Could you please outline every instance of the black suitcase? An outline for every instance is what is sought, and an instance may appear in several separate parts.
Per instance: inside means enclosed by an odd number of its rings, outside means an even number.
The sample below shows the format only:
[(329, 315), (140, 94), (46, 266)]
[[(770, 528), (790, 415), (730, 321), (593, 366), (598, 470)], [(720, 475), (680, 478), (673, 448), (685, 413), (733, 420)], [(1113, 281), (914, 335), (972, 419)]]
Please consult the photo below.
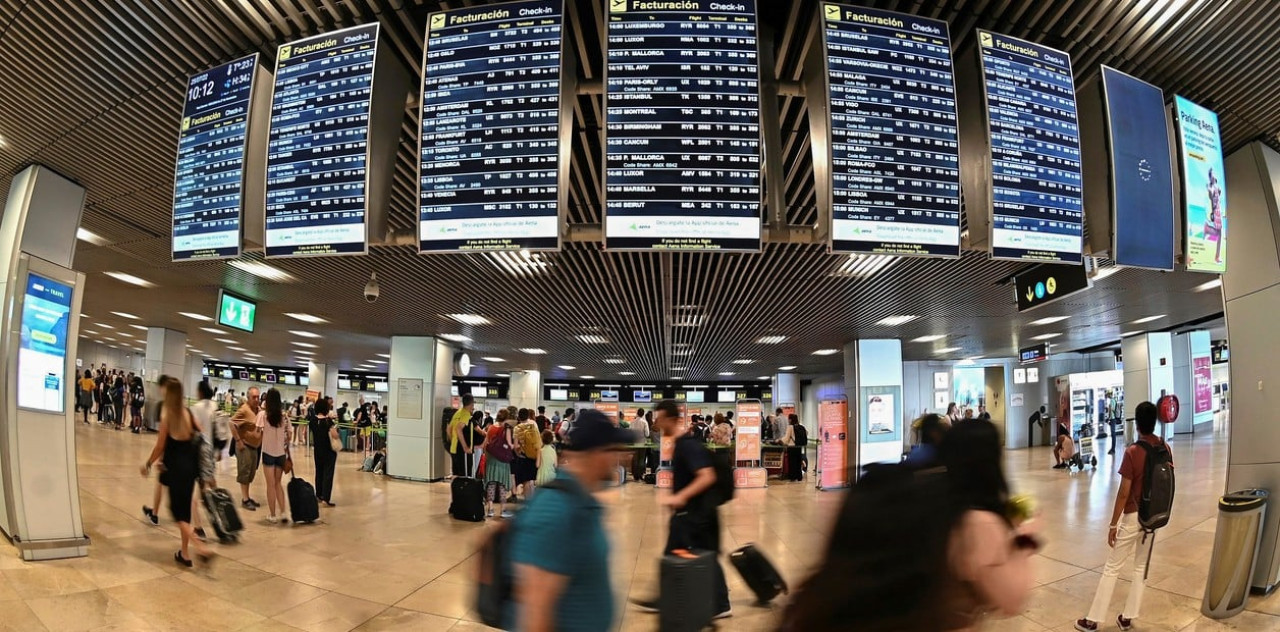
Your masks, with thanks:
[(709, 626), (715, 614), (715, 573), (718, 562), (716, 553), (708, 551), (679, 551), (663, 556), (660, 567), (659, 628), (660, 632), (697, 632)]
[(225, 489), (205, 490), (201, 496), (211, 525), (220, 541), (225, 543), (237, 541), (238, 533), (243, 530), (243, 525), (237, 513), (235, 502), (231, 494)]
[(474, 522), (480, 522), (484, 520), (484, 483), (477, 479), (466, 477), (457, 477), (451, 481), (451, 503), (449, 512), (455, 519)]
[(729, 556), (730, 561), (742, 577), (744, 581), (755, 594), (760, 605), (766, 604), (780, 594), (785, 594), (789, 592), (787, 584), (770, 561), (751, 543), (732, 552)]
[(316, 522), (319, 518), (319, 506), (313, 485), (300, 478), (292, 477), (287, 486), (287, 493), (292, 519), (296, 523)]

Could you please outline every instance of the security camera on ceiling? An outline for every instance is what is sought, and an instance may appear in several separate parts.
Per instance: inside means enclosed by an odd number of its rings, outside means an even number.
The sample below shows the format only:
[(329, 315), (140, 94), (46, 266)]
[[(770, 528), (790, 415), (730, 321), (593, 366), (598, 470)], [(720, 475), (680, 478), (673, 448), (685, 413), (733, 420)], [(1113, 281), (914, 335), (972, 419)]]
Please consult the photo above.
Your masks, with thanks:
[(375, 303), (379, 297), (380, 291), (379, 283), (376, 276), (376, 272), (373, 272), (369, 281), (364, 288), (364, 297), (367, 303)]

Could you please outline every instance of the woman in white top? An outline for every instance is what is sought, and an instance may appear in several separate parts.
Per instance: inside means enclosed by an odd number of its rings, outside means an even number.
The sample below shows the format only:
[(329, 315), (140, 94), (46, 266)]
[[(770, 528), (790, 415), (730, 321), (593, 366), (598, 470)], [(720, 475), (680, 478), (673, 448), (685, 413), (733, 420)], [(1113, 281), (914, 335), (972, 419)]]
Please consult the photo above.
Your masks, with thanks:
[[(264, 405), (257, 418), (257, 427), (261, 429), (263, 435), (261, 448), (263, 469), (268, 487), (267, 496), (270, 515), (267, 522), (274, 524), (281, 522), (287, 523), (287, 505), (281, 480), (288, 457), (288, 450), (291, 436), (290, 425), (284, 410), (280, 392), (274, 388), (270, 388), (264, 398)], [(277, 505), (281, 516), (277, 519)]]

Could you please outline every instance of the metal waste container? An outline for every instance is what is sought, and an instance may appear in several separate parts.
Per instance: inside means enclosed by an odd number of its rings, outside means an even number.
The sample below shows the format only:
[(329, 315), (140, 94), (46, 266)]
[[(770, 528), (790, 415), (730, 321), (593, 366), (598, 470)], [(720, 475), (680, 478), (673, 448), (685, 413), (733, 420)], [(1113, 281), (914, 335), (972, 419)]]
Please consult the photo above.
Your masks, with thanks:
[(1269, 493), (1261, 488), (1230, 492), (1221, 498), (1212, 558), (1201, 612), (1209, 618), (1220, 619), (1234, 616), (1244, 609), (1256, 563), (1265, 510)]

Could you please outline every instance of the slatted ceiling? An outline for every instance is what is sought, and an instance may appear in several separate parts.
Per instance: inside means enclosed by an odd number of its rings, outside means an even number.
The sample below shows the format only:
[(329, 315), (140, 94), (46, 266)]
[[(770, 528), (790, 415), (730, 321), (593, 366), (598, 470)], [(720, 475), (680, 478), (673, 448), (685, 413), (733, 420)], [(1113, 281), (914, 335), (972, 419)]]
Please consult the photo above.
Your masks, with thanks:
[[(85, 184), (90, 195), (83, 225), (117, 243), (101, 249), (81, 242), (76, 266), (90, 274), (85, 310), (98, 320), (125, 304), (155, 324), (189, 331), (192, 344), (218, 358), (237, 359), (177, 310), (213, 314), (217, 286), (231, 287), (261, 301), (258, 335), (231, 335), (275, 363), (293, 360), (290, 328), (325, 333), (318, 358), (340, 365), (360, 363), (387, 351), (389, 335), (457, 331), (473, 337), (472, 355), (500, 355), (507, 364), (479, 369), (488, 374), (536, 365), (554, 377), (590, 374), (620, 382), (617, 371), (635, 371), (638, 379), (666, 379), (677, 365), (689, 381), (713, 381), (724, 370), (746, 380), (791, 363), (813, 372), (840, 371), (841, 358), (809, 355), (857, 337), (950, 334), (936, 344), (905, 343), (907, 358), (930, 358), (938, 347), (961, 346), (951, 357), (1013, 354), (1018, 343), (1056, 326), (1025, 329), (1017, 324), (1071, 310), (1056, 348), (1087, 347), (1111, 340), (1139, 316), (1170, 312), (1169, 324), (1221, 311), (1216, 293), (1191, 291), (1210, 276), (1122, 271), (1077, 300), (1018, 316), (1007, 287), (995, 283), (1024, 266), (967, 252), (959, 261), (901, 258), (869, 279), (835, 275), (848, 258), (828, 254), (822, 245), (768, 244), (760, 254), (601, 252), (599, 244), (566, 242), (562, 253), (541, 253), (548, 266), (516, 276), (489, 255), (418, 255), (414, 246), (377, 248), (371, 256), (269, 261), (301, 279), (300, 283), (272, 284), (219, 262), (170, 263), (168, 241), (175, 134), (186, 76), (256, 50), (270, 58), (278, 43), (377, 19), (393, 52), (415, 74), (420, 69), (422, 34), (428, 12), (488, 2), (281, 0), (226, 2), (136, 0), (90, 3), (0, 1), (0, 133), (9, 143), (0, 152), (0, 189), (25, 163), (45, 162)], [(1280, 127), (1280, 73), (1267, 71), (1277, 65), (1280, 4), (1257, 0), (1230, 3), (1196, 0), (1171, 13), (1159, 1), (883, 0), (868, 4), (949, 20), (957, 50), (973, 45), (975, 27), (984, 27), (1066, 49), (1072, 55), (1079, 83), (1096, 74), (1096, 63), (1107, 63), (1220, 110), (1226, 146), (1234, 148), (1263, 133), (1273, 144)], [(567, 217), (573, 224), (602, 222), (603, 96), (579, 95), (576, 100)], [(809, 226), (817, 221), (805, 98), (785, 95), (779, 102), (787, 222)], [(799, 82), (807, 48), (817, 44), (812, 23), (817, 2), (759, 2), (763, 22), (773, 25), (777, 72), (783, 81)], [(418, 111), (406, 108), (388, 218), (389, 228), (416, 234)], [(565, 31), (585, 81), (602, 80), (604, 15), (599, 2), (571, 1)], [(161, 283), (158, 290), (135, 288), (99, 274), (118, 269)], [(447, 313), (480, 313), (495, 321), (492, 326), (468, 327), (443, 318)], [(699, 327), (671, 327), (682, 304), (698, 305)], [(373, 270), (379, 272), (383, 298), (370, 306), (360, 294)], [(332, 323), (315, 327), (282, 316), (287, 310), (319, 314)], [(589, 346), (572, 337), (603, 327), (612, 344)], [(899, 328), (879, 327), (874, 322), (897, 313), (922, 317)], [(781, 345), (756, 345), (753, 340), (769, 333), (789, 336)], [(535, 346), (551, 350), (549, 356), (527, 356), (514, 349)], [(739, 357), (759, 360), (747, 367), (728, 364)], [(605, 357), (625, 357), (626, 365), (604, 365)], [(694, 355), (677, 355), (678, 345), (690, 345)], [(558, 363), (579, 367), (565, 376)]]

